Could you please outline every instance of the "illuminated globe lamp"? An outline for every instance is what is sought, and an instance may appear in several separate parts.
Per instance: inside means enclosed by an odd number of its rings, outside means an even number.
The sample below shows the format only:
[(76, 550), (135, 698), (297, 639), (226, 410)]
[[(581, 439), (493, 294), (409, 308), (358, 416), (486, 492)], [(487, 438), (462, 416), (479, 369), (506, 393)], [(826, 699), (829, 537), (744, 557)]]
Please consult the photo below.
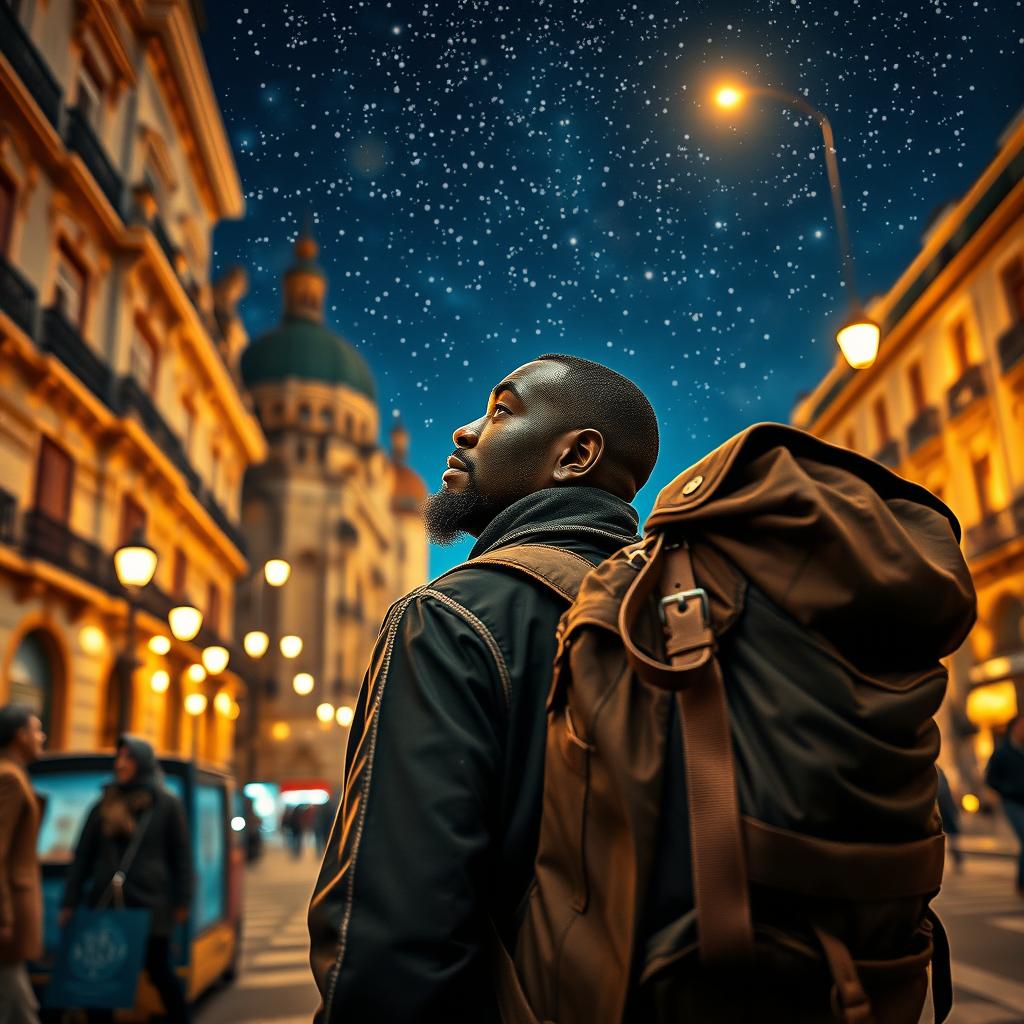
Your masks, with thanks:
[(86, 625), (80, 630), (78, 639), (81, 648), (84, 653), (95, 656), (101, 655), (105, 652), (107, 645), (106, 635), (101, 628), (95, 625)]
[(292, 685), (295, 693), (301, 696), (309, 695), (313, 690), (315, 683), (314, 678), (309, 672), (299, 672), (293, 678)]
[(154, 671), (150, 679), (150, 686), (153, 692), (157, 694), (161, 694), (166, 693), (170, 685), (170, 677), (168, 671), (161, 669)]
[(348, 705), (342, 705), (337, 708), (335, 717), (338, 725), (345, 728), (350, 726), (354, 717), (354, 711), (352, 707)]
[(224, 690), (220, 690), (215, 696), (213, 702), (214, 708), (216, 712), (224, 717), (230, 717), (233, 703), (233, 701), (229, 693)]
[(206, 696), (201, 693), (189, 693), (184, 700), (184, 708), (187, 714), (193, 717), (197, 717), (203, 714), (206, 710), (208, 701)]
[(204, 666), (199, 663), (194, 663), (187, 668), (186, 672), (186, 676), (192, 683), (199, 684), (203, 682), (207, 676), (207, 672)]
[(275, 558), (267, 561), (264, 566), (264, 576), (267, 582), (270, 586), (279, 587), (284, 585), (290, 576), (291, 568), (290, 563), (283, 559)]
[(203, 649), (201, 657), (203, 665), (209, 675), (217, 675), (225, 670), (229, 662), (230, 656), (228, 649), (220, 645), (212, 645)]
[(237, 700), (232, 699), (231, 702), (229, 711), (227, 712), (227, 716), (231, 721), (235, 721), (239, 718), (241, 711), (240, 705)]
[(335, 708), (330, 702), (323, 702), (316, 707), (316, 716), (319, 721), (324, 724), (330, 723), (335, 718)]
[(247, 655), (253, 659), (259, 659), (265, 654), (269, 646), (269, 637), (267, 633), (261, 630), (251, 630), (244, 635), (243, 640), (243, 647)]
[(116, 575), (122, 586), (140, 588), (147, 586), (154, 576), (157, 564), (157, 552), (145, 542), (141, 530), (136, 530), (129, 541), (116, 550), (113, 557)]
[(286, 635), (281, 637), (279, 644), (281, 653), (285, 658), (292, 659), (297, 658), (301, 653), (303, 649), (303, 641), (299, 636), (293, 635)]
[(862, 313), (857, 313), (836, 333), (836, 340), (844, 357), (852, 369), (866, 369), (873, 364), (877, 356), (880, 338), (880, 325)]
[(202, 626), (203, 618), (202, 612), (190, 602), (183, 599), (181, 603), (170, 610), (168, 614), (168, 623), (174, 637), (180, 641), (191, 641), (199, 632)]
[(170, 638), (162, 634), (157, 634), (150, 638), (148, 645), (149, 650), (155, 654), (162, 656), (168, 654), (171, 648), (171, 643)]

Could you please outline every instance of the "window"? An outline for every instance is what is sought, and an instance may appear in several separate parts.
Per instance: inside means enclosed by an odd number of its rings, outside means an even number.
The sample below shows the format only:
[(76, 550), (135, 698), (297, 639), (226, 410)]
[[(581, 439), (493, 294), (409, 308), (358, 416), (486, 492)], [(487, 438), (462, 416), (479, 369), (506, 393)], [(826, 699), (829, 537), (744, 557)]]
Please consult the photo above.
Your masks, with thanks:
[(154, 395), (156, 390), (156, 377), (158, 358), (158, 350), (155, 343), (140, 321), (136, 321), (133, 328), (130, 356), (130, 374), (149, 395)]
[(204, 620), (214, 634), (219, 636), (220, 632), (221, 602), (221, 596), (220, 591), (216, 584), (211, 581), (208, 585), (207, 594), (206, 611)]
[(873, 412), (878, 442), (880, 448), (887, 444), (891, 438), (887, 410), (884, 399), (880, 397), (874, 401)]
[(130, 494), (125, 494), (122, 499), (121, 514), (119, 527), (118, 542), (119, 547), (129, 542), (137, 530), (145, 530), (147, 515), (145, 510)]
[(211, 454), (210, 483), (210, 491), (214, 498), (218, 496), (220, 488), (221, 468), (221, 455), (219, 449), (213, 448)]
[(951, 340), (953, 348), (954, 363), (956, 370), (957, 379), (971, 366), (966, 320), (958, 320), (951, 329)]
[(187, 560), (184, 551), (180, 547), (176, 547), (173, 552), (172, 588), (171, 593), (174, 598), (181, 599), (185, 595), (187, 572)]
[(5, 174), (0, 171), (0, 257), (5, 257), (9, 249), (13, 227), (16, 199), (16, 189), (13, 181)]
[(74, 463), (70, 456), (59, 446), (48, 438), (44, 437), (41, 442), (38, 460), (35, 501), (36, 510), (53, 520), (65, 524), (69, 519)]
[(95, 131), (99, 131), (101, 123), (103, 92), (97, 76), (88, 61), (84, 61), (79, 71), (76, 104), (84, 119)]
[(187, 397), (183, 397), (182, 402), (184, 413), (184, 417), (183, 444), (186, 457), (192, 460), (192, 453), (194, 438), (196, 413), (194, 405)]
[(921, 364), (917, 361), (909, 367), (908, 378), (914, 414), (918, 415), (923, 411), (927, 404), (925, 388)]
[(991, 490), (992, 484), (991, 461), (989, 456), (987, 452), (973, 461), (972, 468), (974, 482), (978, 500), (980, 519), (986, 519), (991, 515), (993, 502)]
[(81, 263), (66, 244), (61, 243), (58, 248), (54, 298), (54, 304), (67, 321), (73, 325), (82, 328), (84, 324), (88, 286), (88, 276)]
[(1017, 257), (1002, 271), (1002, 278), (1011, 315), (1015, 323), (1024, 321), (1024, 257)]

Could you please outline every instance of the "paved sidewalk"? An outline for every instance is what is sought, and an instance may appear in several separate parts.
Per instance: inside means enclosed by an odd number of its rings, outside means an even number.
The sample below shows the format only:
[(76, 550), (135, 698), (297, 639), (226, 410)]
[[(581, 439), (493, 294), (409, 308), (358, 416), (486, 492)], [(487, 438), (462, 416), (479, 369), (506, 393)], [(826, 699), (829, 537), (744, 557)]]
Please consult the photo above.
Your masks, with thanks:
[(209, 993), (199, 1004), (195, 1024), (309, 1024), (319, 1004), (319, 998), (308, 963), (308, 940), (305, 918), (308, 901), (319, 865), (319, 858), (310, 850), (306, 850), (301, 860), (294, 860), (279, 847), (269, 846), (260, 861), (250, 867), (247, 872), (242, 956), (238, 978), (233, 984)]

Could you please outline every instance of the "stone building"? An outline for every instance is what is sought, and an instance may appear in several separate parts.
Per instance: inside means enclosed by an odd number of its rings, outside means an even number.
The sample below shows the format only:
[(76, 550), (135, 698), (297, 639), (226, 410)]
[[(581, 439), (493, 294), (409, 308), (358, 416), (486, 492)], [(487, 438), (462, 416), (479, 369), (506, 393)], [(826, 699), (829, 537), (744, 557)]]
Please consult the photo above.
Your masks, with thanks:
[[(275, 589), (259, 581), (238, 591), (239, 624), (267, 635), (269, 650), (248, 666), (256, 713), (251, 722), (248, 777), (295, 787), (335, 787), (339, 780), (351, 711), (383, 615), (395, 598), (427, 580), (428, 546), (418, 506), (427, 493), (424, 483), (405, 462), (409, 436), (397, 423), (390, 430), (391, 453), (378, 446), (380, 425), (374, 377), (358, 350), (324, 323), (325, 273), (317, 262), (317, 242), (304, 233), (295, 244), (295, 260), (283, 277), (284, 316), (278, 326), (252, 341), (241, 357), (241, 372), (268, 442), (269, 458), (246, 473), (241, 523), (254, 563), (281, 557), (293, 567), (287, 584)], [(284, 637), (299, 637), (302, 652), (288, 658), (281, 650)]]
[(1020, 116), (1004, 131), (995, 156), (970, 188), (938, 213), (927, 230), (921, 250), (889, 291), (869, 305), (869, 312), (883, 327), (878, 360), (868, 370), (852, 371), (839, 361), (794, 411), (792, 422), (833, 442), (868, 453), (944, 498), (964, 526), (963, 547), (977, 587), (980, 617), (970, 637), (951, 661), (950, 691), (940, 721), (944, 736), (943, 757), (955, 782), (975, 793), (996, 732), (1024, 706), (1024, 116)]
[[(214, 289), (210, 284), (211, 232), (218, 219), (241, 217), (244, 199), (187, 0), (22, 0), (0, 4), (0, 703), (15, 698), (38, 707), (56, 751), (110, 746), (124, 707), (130, 706), (129, 724), (163, 751), (181, 751), (224, 765), (230, 761), (241, 683), (233, 668), (200, 682), (195, 679), (203, 647), (234, 647), (231, 593), (249, 565), (238, 523), (243, 472), (266, 455), (264, 436), (238, 385), (236, 360), (246, 336), (232, 309), (241, 283), (237, 273)], [(112, 553), (141, 529), (158, 556), (155, 577), (141, 592), (133, 643), (128, 634), (128, 601), (113, 571)], [(186, 599), (205, 614), (202, 630), (190, 643), (170, 638), (166, 612)]]

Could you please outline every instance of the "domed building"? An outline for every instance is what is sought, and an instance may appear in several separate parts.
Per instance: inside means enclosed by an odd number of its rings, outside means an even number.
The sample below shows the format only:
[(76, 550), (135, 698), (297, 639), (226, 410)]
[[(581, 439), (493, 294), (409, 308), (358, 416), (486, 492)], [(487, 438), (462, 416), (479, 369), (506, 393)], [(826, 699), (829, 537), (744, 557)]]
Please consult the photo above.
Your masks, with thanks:
[[(376, 384), (369, 366), (357, 349), (324, 322), (327, 277), (317, 261), (318, 243), (306, 233), (296, 241), (294, 262), (283, 276), (284, 313), (278, 326), (253, 340), (241, 354), (240, 373), (268, 442), (268, 460), (248, 471), (243, 489), (242, 522), (255, 575), (238, 593), (239, 631), (262, 631), (270, 639), (266, 653), (247, 662), (250, 690), (255, 696), (255, 716), (250, 721), (248, 756), (238, 767), (249, 779), (280, 784), (283, 792), (338, 786), (351, 710), (383, 616), (393, 600), (428, 579), (428, 543), (418, 509), (428, 490), (406, 462), (409, 436), (401, 424), (392, 426), (390, 452), (380, 447)], [(271, 558), (284, 558), (292, 568), (287, 582), (270, 588), (259, 569)], [(301, 652), (288, 658), (281, 650), (282, 637), (299, 637)]]

